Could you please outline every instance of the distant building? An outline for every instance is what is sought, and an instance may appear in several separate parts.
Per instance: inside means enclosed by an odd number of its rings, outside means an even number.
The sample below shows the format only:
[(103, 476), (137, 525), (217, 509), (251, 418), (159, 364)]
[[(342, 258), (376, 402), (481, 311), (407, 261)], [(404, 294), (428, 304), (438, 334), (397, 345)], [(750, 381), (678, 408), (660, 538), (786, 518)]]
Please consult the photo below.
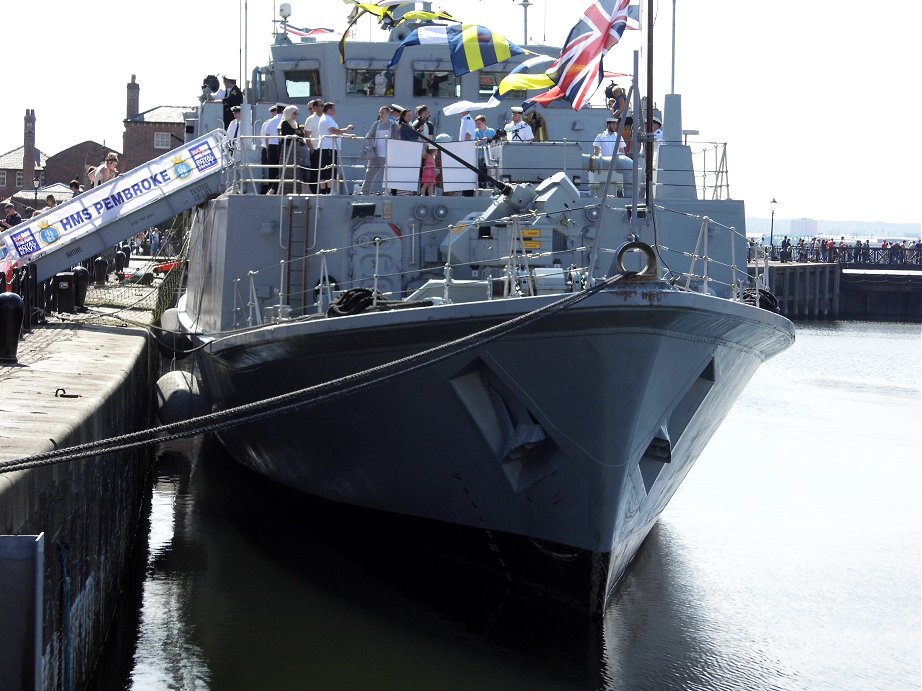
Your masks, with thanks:
[(27, 109), (24, 119), (24, 127), (23, 146), (17, 148), (0, 155), (0, 198), (4, 200), (9, 199), (18, 194), (22, 198), (28, 192), (34, 192), (34, 180), (38, 178), (40, 185), (45, 183), (43, 172), (48, 156), (35, 147), (35, 117), (34, 110)]
[(139, 113), (139, 85), (136, 81), (136, 75), (131, 75), (131, 81), (127, 85), (127, 115), (124, 121), (123, 149), (124, 153), (119, 166), (120, 172), (125, 172), (165, 153), (181, 145), (185, 140), (185, 114), (194, 108), (190, 106), (158, 106)]
[(816, 220), (807, 218), (801, 218), (799, 219), (792, 219), (790, 222), (790, 235), (797, 237), (817, 237), (818, 222)]
[(76, 179), (85, 187), (89, 186), (87, 175), (88, 168), (96, 166), (105, 159), (106, 155), (115, 150), (90, 140), (73, 145), (49, 157), (45, 167), (45, 180), (49, 183), (58, 183), (69, 184), (71, 180)]

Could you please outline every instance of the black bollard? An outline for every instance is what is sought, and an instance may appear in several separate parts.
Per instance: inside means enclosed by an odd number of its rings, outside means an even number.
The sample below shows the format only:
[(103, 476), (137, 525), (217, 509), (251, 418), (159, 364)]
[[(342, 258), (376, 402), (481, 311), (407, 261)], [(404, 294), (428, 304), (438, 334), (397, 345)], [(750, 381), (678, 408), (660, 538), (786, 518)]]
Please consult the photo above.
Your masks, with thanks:
[(21, 297), (15, 293), (3, 292), (0, 296), (0, 362), (14, 365), (17, 361), (18, 342), (20, 338), (24, 314), (24, 303)]
[(119, 281), (125, 281), (125, 269), (127, 266), (127, 259), (125, 253), (118, 249), (115, 254), (115, 268), (116, 276)]
[(96, 257), (93, 263), (94, 283), (97, 285), (102, 285), (106, 283), (107, 276), (108, 262), (103, 257)]
[(76, 309), (75, 301), (76, 293), (75, 279), (74, 272), (59, 272), (54, 278), (57, 306), (58, 312), (74, 313)]
[(75, 281), (75, 306), (78, 312), (86, 312), (85, 302), (89, 281), (89, 273), (87, 269), (78, 265), (73, 270)]

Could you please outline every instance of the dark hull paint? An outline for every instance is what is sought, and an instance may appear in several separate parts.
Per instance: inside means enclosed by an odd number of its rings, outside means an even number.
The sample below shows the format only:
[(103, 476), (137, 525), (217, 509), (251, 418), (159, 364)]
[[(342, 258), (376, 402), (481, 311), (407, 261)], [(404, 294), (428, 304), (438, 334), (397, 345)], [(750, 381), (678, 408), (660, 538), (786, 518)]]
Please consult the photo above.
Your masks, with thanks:
[[(239, 462), (275, 481), (322, 499), (474, 529), (491, 547), (483, 560), (487, 568), (502, 554), (501, 574), (585, 611), (601, 613), (612, 590), (677, 487), (761, 361), (788, 346), (794, 334), (786, 320), (746, 306), (688, 293), (681, 296), (625, 291), (597, 298), (486, 346), (324, 404), (221, 432), (222, 442)], [(376, 315), (283, 326), (225, 340), (215, 352), (202, 351), (200, 361), (206, 390), (218, 409), (232, 407), (362, 371), (489, 326), (508, 315), (457, 317), (442, 309), (398, 318)], [(515, 432), (538, 425), (546, 436), (542, 442), (517, 444)], [(669, 445), (668, 463), (650, 453), (651, 441), (658, 437)], [(457, 545), (446, 543), (435, 548), (452, 553)], [(522, 298), (516, 310), (531, 308)]]

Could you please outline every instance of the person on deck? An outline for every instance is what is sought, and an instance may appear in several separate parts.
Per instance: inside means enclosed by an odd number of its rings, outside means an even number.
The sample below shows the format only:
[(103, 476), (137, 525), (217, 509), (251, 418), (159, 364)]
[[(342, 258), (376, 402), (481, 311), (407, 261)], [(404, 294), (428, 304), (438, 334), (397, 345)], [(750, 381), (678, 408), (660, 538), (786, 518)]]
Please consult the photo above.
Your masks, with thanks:
[(614, 116), (608, 116), (606, 123), (606, 129), (597, 135), (593, 142), (593, 154), (596, 158), (597, 156), (610, 157), (615, 153), (615, 147), (617, 142), (617, 154), (623, 154), (626, 146), (623, 137), (618, 131), (618, 118)]
[(420, 104), (415, 108), (416, 118), (411, 125), (414, 131), (431, 139), (435, 137), (435, 128), (433, 124), (430, 120), (431, 115), (428, 106)]
[(529, 142), (534, 140), (534, 135), (530, 126), (522, 120), (523, 109), (520, 107), (511, 107), (512, 117), (512, 121), (506, 124), (504, 128), (507, 133), (507, 141), (512, 142)]
[(243, 102), (243, 95), (236, 83), (236, 78), (226, 75), (223, 78), (224, 88), (216, 92), (210, 94), (211, 100), (215, 102), (221, 102), (223, 106), (223, 116), (225, 129), (233, 119), (233, 113), (231, 109), (235, 106), (240, 106)]
[(458, 141), (470, 141), (475, 139), (475, 124), (468, 111), (463, 111), (461, 114), (461, 121), (459, 131)]
[(317, 194), (317, 178), (319, 165), (320, 149), (319, 122), (322, 114), (323, 99), (315, 98), (309, 102), (308, 107), (311, 113), (306, 119), (303, 127), (307, 138), (307, 142), (309, 150), (309, 165), (307, 177), (308, 186), (311, 193)]
[(226, 137), (234, 148), (239, 148), (239, 141), (242, 111), (240, 106), (232, 106), (231, 110), (233, 118), (226, 128)]
[(267, 152), (268, 176), (267, 176), (270, 181), (266, 186), (265, 194), (274, 194), (276, 191), (276, 181), (279, 176), (279, 170), (280, 154), (279, 147), (278, 128), (282, 119), (285, 105), (280, 103), (275, 105), (275, 115), (266, 122), (263, 129)]
[(337, 168), (340, 146), (340, 138), (349, 134), (355, 128), (351, 123), (344, 128), (340, 128), (335, 118), (336, 114), (336, 105), (332, 102), (325, 102), (322, 109), (323, 113), (320, 119), (318, 128), (321, 139), (321, 146), (319, 162), (320, 168), (318, 178), (319, 194), (330, 194), (334, 182), (338, 180), (338, 172)]
[(396, 124), (391, 121), (388, 106), (379, 107), (378, 119), (371, 125), (366, 135), (366, 139), (374, 143), (374, 156), (367, 161), (366, 175), (360, 191), (361, 194), (372, 194), (380, 178), (382, 178), (386, 169), (386, 152), (388, 139), (398, 139), (399, 135)]

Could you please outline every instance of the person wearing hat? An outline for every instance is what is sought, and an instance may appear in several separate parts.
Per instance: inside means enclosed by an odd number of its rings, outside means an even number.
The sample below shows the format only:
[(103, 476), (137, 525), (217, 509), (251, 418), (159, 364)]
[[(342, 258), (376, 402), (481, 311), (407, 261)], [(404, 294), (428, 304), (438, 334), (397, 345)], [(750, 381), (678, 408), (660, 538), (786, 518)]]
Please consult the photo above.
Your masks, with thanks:
[(215, 92), (210, 95), (211, 100), (217, 102), (221, 102), (223, 106), (224, 125), (226, 129), (233, 119), (232, 107), (241, 105), (243, 101), (243, 97), (242, 92), (236, 84), (236, 78), (228, 75), (223, 75), (223, 82), (224, 88)]
[(658, 115), (654, 114), (652, 117), (653, 128), (652, 131), (653, 137), (653, 141), (657, 144), (661, 143), (664, 139), (664, 134), (662, 130), (662, 121)]
[(279, 142), (278, 129), (282, 119), (285, 105), (278, 102), (270, 112), (274, 114), (264, 123), (262, 133), (266, 148), (268, 172), (266, 178), (270, 181), (262, 186), (263, 194), (272, 194), (276, 192), (274, 181), (278, 178), (279, 172), (278, 168), (280, 159), (279, 152)]
[(624, 153), (626, 144), (622, 135), (618, 130), (618, 125), (619, 119), (614, 116), (608, 116), (606, 124), (606, 129), (597, 135), (593, 142), (593, 156), (611, 157), (615, 152), (617, 145), (617, 152), (620, 156)]
[(0, 224), (4, 229), (8, 229), (22, 222), (22, 217), (16, 212), (15, 207), (10, 201), (5, 204), (5, 211), (6, 215), (4, 219), (0, 220)]
[(504, 128), (507, 133), (507, 141), (514, 142), (529, 142), (534, 140), (534, 134), (529, 124), (522, 120), (523, 108), (515, 106), (511, 108), (512, 116), (512, 121), (506, 124)]
[(240, 126), (242, 114), (241, 106), (237, 105), (230, 108), (233, 118), (226, 129), (226, 135), (232, 146), (236, 148), (239, 144)]

